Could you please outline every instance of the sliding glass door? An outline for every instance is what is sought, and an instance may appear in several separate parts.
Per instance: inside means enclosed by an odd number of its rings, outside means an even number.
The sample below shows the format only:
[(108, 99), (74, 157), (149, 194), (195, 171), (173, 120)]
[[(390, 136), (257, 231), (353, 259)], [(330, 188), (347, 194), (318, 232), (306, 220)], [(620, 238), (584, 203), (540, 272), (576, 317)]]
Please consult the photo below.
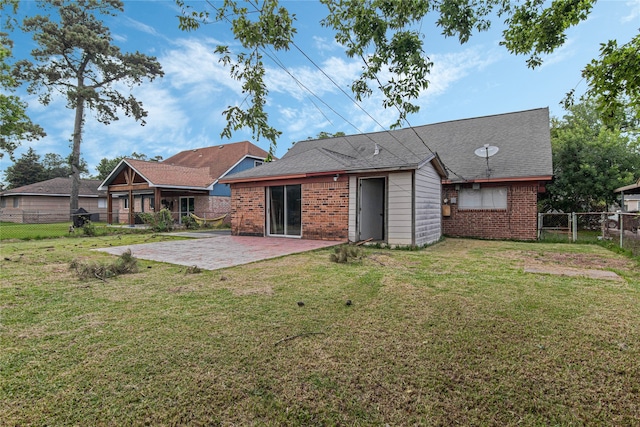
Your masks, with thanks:
[(268, 222), (270, 235), (294, 236), (298, 237), (301, 236), (301, 185), (288, 185), (286, 186), (277, 186), (269, 187), (268, 196)]

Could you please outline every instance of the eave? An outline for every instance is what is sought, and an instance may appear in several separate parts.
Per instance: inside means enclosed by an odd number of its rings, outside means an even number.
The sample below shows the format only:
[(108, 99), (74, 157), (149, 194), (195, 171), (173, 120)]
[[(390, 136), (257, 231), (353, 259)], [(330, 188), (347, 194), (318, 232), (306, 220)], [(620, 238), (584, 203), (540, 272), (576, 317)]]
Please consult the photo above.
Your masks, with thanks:
[(453, 184), (476, 183), (493, 183), (516, 182), (539, 181), (551, 181), (553, 177), (550, 175), (545, 175), (543, 176), (517, 177), (511, 177), (489, 178), (481, 178), (466, 180), (457, 180), (443, 179), (441, 184)]

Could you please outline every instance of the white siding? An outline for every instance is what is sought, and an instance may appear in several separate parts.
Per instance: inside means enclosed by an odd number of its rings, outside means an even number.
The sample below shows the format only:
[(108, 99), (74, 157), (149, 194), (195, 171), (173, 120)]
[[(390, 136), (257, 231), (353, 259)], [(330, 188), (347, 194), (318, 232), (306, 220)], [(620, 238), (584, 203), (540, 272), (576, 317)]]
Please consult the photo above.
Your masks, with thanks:
[(415, 186), (415, 245), (420, 246), (432, 243), (440, 239), (442, 234), (441, 201), (441, 181), (440, 177), (433, 167), (431, 163), (428, 163), (420, 169), (416, 171)]
[(357, 177), (353, 176), (349, 176), (349, 204), (348, 237), (349, 241), (354, 242), (357, 240), (356, 220), (357, 212)]
[(413, 229), (413, 207), (412, 172), (389, 173), (388, 184), (388, 206), (387, 229), (387, 243), (391, 245), (413, 245), (412, 233)]

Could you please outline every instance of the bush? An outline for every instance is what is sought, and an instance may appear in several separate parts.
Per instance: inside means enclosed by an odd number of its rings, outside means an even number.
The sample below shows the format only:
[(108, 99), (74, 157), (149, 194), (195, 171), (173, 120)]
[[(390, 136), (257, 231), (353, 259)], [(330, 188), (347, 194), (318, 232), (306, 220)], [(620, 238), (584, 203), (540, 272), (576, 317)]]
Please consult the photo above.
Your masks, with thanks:
[(97, 231), (95, 225), (90, 221), (86, 221), (82, 227), (83, 231), (83, 234), (86, 236), (94, 237), (97, 235)]
[(188, 229), (196, 229), (200, 228), (200, 226), (196, 220), (190, 215), (186, 215), (182, 217), (182, 224)]
[(148, 213), (140, 213), (139, 215), (142, 220), (145, 224), (150, 226), (153, 231), (160, 232), (170, 231), (173, 230), (173, 218), (170, 211), (166, 208), (159, 211), (160, 212)]

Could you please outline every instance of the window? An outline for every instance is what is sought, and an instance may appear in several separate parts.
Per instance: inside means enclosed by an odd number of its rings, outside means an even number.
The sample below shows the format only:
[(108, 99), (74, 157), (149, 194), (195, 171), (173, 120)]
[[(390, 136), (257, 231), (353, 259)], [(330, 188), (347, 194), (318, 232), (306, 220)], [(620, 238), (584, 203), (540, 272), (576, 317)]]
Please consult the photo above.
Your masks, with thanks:
[(482, 210), (486, 210), (507, 209), (507, 188), (503, 187), (491, 187), (476, 189), (466, 188), (459, 190), (458, 205), (458, 210), (471, 210), (475, 209)]
[(105, 198), (98, 198), (98, 208), (107, 208), (107, 199)]
[(0, 197), (0, 208), (5, 208), (6, 206), (6, 197), (2, 197), (1, 199)]
[(182, 217), (191, 214), (195, 212), (195, 197), (180, 197), (180, 203), (179, 220), (182, 224)]
[(13, 199), (13, 208), (18, 208), (19, 206), (19, 197), (15, 197), (11, 198)]
[(129, 209), (129, 199), (127, 198), (123, 198), (124, 202), (124, 209)]
[(269, 207), (268, 205), (269, 219), (269, 235), (301, 236), (301, 185), (288, 185), (286, 186), (277, 186), (269, 187), (268, 197)]

